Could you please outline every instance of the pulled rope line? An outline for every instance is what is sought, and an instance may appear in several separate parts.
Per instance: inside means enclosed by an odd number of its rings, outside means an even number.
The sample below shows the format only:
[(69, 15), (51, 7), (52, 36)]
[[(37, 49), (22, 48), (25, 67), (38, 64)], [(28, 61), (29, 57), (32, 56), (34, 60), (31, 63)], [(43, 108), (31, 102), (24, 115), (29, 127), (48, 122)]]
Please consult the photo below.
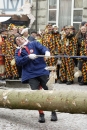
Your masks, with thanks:
[[(87, 56), (75, 56), (63, 55), (57, 55), (51, 56), (53, 55), (49, 56), (41, 55), (36, 55), (37, 57), (41, 57), (54, 58), (64, 58), (62, 57), (67, 58), (74, 58), (83, 59), (87, 59)], [(9, 57), (16, 57), (14, 56), (8, 55), (0, 54), (0, 56)]]

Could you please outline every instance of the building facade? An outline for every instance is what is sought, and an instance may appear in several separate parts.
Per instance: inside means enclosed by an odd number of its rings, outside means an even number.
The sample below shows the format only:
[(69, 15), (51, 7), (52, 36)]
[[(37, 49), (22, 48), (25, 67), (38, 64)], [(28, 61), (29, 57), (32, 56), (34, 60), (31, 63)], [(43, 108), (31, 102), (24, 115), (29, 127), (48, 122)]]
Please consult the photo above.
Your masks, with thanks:
[[(72, 25), (77, 29), (79, 28), (79, 24), (83, 21), (87, 21), (87, 0), (38, 0), (38, 11), (37, 22), (38, 20), (37, 24), (38, 22), (37, 26), (39, 26), (36, 28), (40, 29), (38, 28), (44, 29), (45, 25), (48, 23), (57, 24), (55, 25), (59, 26), (60, 31), (61, 29), (64, 25)], [(36, 2), (36, 0), (33, 0), (33, 2)]]
[[(29, 0), (29, 2), (33, 3), (32, 12), (36, 19), (34, 23), (33, 24), (33, 29), (39, 30), (39, 29), (43, 30), (45, 28), (46, 24), (50, 23), (55, 24), (60, 27), (58, 28), (61, 30), (63, 26), (68, 25), (72, 25), (77, 29), (79, 28), (79, 24), (83, 21), (87, 21), (87, 0)], [(17, 13), (16, 10), (24, 4), (25, 0), (0, 0), (0, 15), (4, 14), (3, 15), (5, 16), (9, 14), (13, 14), (13, 15)]]
[[(22, 7), (22, 6), (25, 2), (27, 0), (0, 0), (0, 21), (1, 25), (0, 23), (0, 28), (4, 26), (2, 25), (7, 25), (11, 23), (18, 25), (23, 25), (24, 23), (27, 27), (28, 25), (30, 20), (29, 19), (27, 16), (28, 15), (23, 14), (23, 13), (22, 9), (20, 12), (16, 11), (21, 7)], [(29, 0), (27, 1), (31, 3), (32, 1), (33, 0)], [(19, 12), (21, 14), (22, 14), (20, 17)]]

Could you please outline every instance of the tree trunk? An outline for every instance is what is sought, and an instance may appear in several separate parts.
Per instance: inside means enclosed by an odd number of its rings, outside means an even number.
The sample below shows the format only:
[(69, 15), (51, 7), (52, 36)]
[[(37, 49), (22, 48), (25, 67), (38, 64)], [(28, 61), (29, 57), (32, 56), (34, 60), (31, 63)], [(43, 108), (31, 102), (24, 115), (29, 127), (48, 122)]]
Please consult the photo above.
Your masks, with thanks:
[(22, 109), (37, 110), (41, 110), (50, 111), (54, 110), (59, 112), (74, 113), (79, 113), (83, 114), (83, 113), (87, 114), (87, 91), (83, 90), (82, 91), (78, 90), (46, 90), (28, 90), (20, 90), (10, 89), (6, 90), (0, 89), (0, 107), (3, 108), (18, 109)]

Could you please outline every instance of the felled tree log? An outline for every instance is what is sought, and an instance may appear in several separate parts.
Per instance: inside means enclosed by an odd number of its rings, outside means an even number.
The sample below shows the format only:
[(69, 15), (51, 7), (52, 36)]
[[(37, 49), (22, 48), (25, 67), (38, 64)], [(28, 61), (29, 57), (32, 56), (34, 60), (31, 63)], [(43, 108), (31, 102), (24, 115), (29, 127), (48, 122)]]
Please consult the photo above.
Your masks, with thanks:
[(0, 89), (0, 107), (2, 108), (19, 109), (37, 110), (41, 110), (50, 111), (54, 110), (59, 112), (74, 113), (79, 113), (83, 114), (83, 113), (87, 114), (87, 91), (83, 90), (82, 91), (76, 90), (45, 90), (27, 90), (20, 90), (10, 89), (6, 90)]

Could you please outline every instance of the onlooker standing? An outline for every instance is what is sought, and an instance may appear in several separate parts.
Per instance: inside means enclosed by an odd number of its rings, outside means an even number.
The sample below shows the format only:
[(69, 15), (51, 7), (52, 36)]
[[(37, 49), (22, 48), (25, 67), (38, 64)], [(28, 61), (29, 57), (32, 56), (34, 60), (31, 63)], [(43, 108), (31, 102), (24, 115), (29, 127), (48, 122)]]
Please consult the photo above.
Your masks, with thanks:
[[(72, 26), (66, 26), (65, 29), (65, 35), (66, 35), (62, 42), (61, 43), (61, 51), (62, 55), (73, 56), (77, 55), (77, 39), (75, 37), (75, 28)], [(65, 84), (69, 85), (73, 84), (74, 76), (74, 71), (75, 63), (73, 58), (62, 58), (62, 62), (60, 66), (60, 72), (61, 74), (60, 79), (60, 83), (67, 83)]]
[(2, 46), (2, 52), (5, 56), (5, 78), (8, 79), (18, 79), (19, 78), (18, 69), (16, 65), (17, 64), (11, 65), (11, 61), (14, 59), (14, 55), (15, 53), (16, 47), (14, 43), (14, 38), (16, 34), (18, 35), (17, 31), (18, 31), (16, 26), (12, 24), (8, 26), (10, 27), (8, 28), (9, 30), (8, 29), (8, 34), (5, 40), (3, 45)]
[(32, 32), (30, 36), (29, 31), (29, 29), (28, 28), (24, 28), (21, 32), (21, 34), (25, 39), (30, 41), (30, 42), (35, 40), (35, 33), (33, 34)]
[[(86, 26), (81, 26), (80, 31), (81, 29), (81, 32), (78, 37), (78, 49), (79, 47), (78, 54), (80, 56), (87, 56), (87, 30)], [(79, 62), (79, 68), (82, 72), (82, 77), (79, 77), (79, 81), (80, 83), (78, 84), (83, 85), (87, 84), (87, 60), (85, 59), (80, 59)]]
[(31, 32), (30, 36), (34, 38), (35, 41), (37, 34), (38, 33), (34, 30), (32, 31)]

